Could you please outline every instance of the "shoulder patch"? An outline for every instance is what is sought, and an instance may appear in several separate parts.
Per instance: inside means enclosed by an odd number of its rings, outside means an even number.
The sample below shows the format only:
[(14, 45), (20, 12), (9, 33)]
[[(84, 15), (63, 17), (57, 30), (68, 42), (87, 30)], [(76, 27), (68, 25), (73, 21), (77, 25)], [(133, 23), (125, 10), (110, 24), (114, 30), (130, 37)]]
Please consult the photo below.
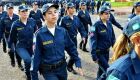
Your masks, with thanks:
[(95, 30), (95, 26), (91, 26), (93, 27), (90, 27), (90, 32), (94, 32)]
[(112, 75), (109, 75), (107, 78), (107, 80), (121, 80), (116, 77)]

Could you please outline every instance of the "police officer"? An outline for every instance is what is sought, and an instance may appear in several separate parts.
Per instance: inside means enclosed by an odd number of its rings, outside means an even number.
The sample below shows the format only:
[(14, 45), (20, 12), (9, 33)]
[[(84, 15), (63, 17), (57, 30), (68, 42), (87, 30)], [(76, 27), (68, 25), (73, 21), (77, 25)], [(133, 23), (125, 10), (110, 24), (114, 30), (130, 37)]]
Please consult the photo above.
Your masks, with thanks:
[[(124, 31), (123, 36), (128, 38), (124, 38), (120, 40), (125, 41), (123, 40), (128, 41), (129, 39), (129, 43), (128, 42), (123, 45), (125, 45), (127, 46), (120, 46), (123, 44), (119, 44), (121, 43), (119, 42), (114, 43), (119, 45), (116, 47), (120, 47), (116, 50), (120, 50), (120, 52), (123, 52), (123, 50), (118, 49), (120, 48), (131, 47), (129, 46), (128, 45), (128, 44), (132, 45), (131, 48), (128, 53), (125, 53), (126, 55), (122, 57), (121, 57), (112, 64), (108, 69), (107, 75), (107, 79), (105, 80), (139, 80), (140, 76), (140, 65), (137, 64), (140, 64), (140, 24), (139, 26), (140, 22), (140, 16), (137, 16), (135, 17), (129, 21), (129, 22), (125, 28)], [(118, 41), (120, 41), (119, 39)]]
[(106, 71), (109, 66), (108, 62), (109, 58), (109, 49), (112, 45), (113, 47), (113, 45), (115, 41), (115, 37), (114, 32), (112, 27), (112, 23), (107, 19), (109, 19), (110, 9), (109, 10), (106, 6), (102, 6), (99, 11), (100, 20), (99, 20), (91, 27), (89, 33), (90, 31), (90, 38), (91, 52), (92, 58), (94, 62), (98, 64), (99, 68), (98, 67), (97, 80), (98, 80), (102, 74), (106, 72)]
[(95, 13), (95, 9), (93, 8), (97, 5), (96, 4), (95, 0), (92, 0), (90, 4), (91, 9), (91, 13), (94, 14)]
[[(74, 15), (75, 9), (75, 8), (74, 4), (70, 2), (70, 3), (67, 4), (67, 13), (68, 15), (64, 17), (63, 18), (61, 22), (61, 27), (65, 28), (68, 32), (70, 36), (70, 37), (74, 43), (77, 48), (77, 36), (78, 32), (76, 31), (79, 31), (84, 42), (85, 42), (85, 37), (87, 37), (87, 33), (86, 33), (83, 25), (78, 17)], [(76, 74), (76, 72), (73, 68), (74, 61), (73, 58), (69, 58), (71, 59), (69, 60), (67, 68), (69, 72), (74, 72), (72, 73)]]
[[(0, 19), (6, 15), (6, 11), (3, 10), (3, 5), (4, 4), (0, 3)], [(3, 44), (3, 52), (6, 53), (7, 52), (5, 39), (3, 35), (3, 40), (2, 38)], [(1, 41), (0, 40), (0, 42), (1, 42)]]
[(63, 18), (66, 13), (66, 5), (67, 7), (66, 3), (67, 5), (66, 1), (63, 1), (62, 4), (62, 8), (61, 6), (59, 17), (57, 23), (57, 25), (59, 25), (62, 18), (62, 16)]
[[(84, 26), (86, 33), (88, 33), (88, 29), (89, 31), (88, 26), (88, 25), (92, 26), (92, 23), (91, 18), (88, 11), (86, 9), (86, 3), (85, 2), (81, 2), (80, 5), (80, 9), (82, 9), (78, 12), (78, 16), (80, 20)], [(79, 45), (80, 49), (81, 49), (86, 52), (88, 52), (87, 48), (86, 50), (86, 46), (88, 39), (88, 35), (85, 39), (85, 44), (82, 40)]]
[(38, 9), (38, 3), (37, 2), (33, 2), (32, 4), (33, 10), (30, 11), (29, 17), (35, 19), (36, 23), (39, 29), (42, 25), (42, 21), (44, 21), (44, 20), (41, 10)]
[[(116, 20), (112, 13), (110, 13), (110, 16), (109, 21), (118, 28), (122, 30), (123, 30), (123, 28)], [(108, 2), (106, 2), (102, 5), (105, 6), (111, 9), (111, 4)], [(115, 10), (110, 10), (113, 11)]]
[[(3, 17), (1, 18), (0, 31), (0, 41), (2, 38), (4, 34), (5, 42), (6, 42), (4, 46), (5, 46), (6, 49), (6, 44), (8, 43), (8, 39), (10, 34), (10, 30), (13, 22), (17, 20), (18, 19), (19, 19), (18, 15), (17, 15), (13, 13), (14, 7), (15, 6), (11, 3), (10, 3), (6, 4), (6, 6), (7, 14)], [(16, 54), (14, 45), (15, 47), (16, 44), (16, 40), (15, 40), (11, 50), (8, 51), (9, 57), (10, 55), (11, 62), (11, 66), (14, 67), (15, 67), (15, 55), (17, 60), (18, 66), (22, 71), (23, 69), (23, 68), (21, 64), (21, 59), (18, 54)]]
[(99, 11), (101, 5), (101, 1), (99, 0), (97, 2), (97, 13), (98, 15)]
[(134, 16), (135, 18), (135, 16), (140, 14), (140, 2), (136, 2), (135, 4), (134, 2), (133, 9), (134, 10), (130, 16), (129, 14), (128, 21), (130, 21)]
[(11, 49), (11, 44), (15, 41), (13, 40), (17, 40), (16, 46), (16, 50), (18, 54), (24, 61), (25, 67), (25, 71), (27, 78), (27, 80), (31, 80), (30, 72), (31, 58), (31, 57), (33, 53), (32, 49), (33, 41), (33, 33), (35, 32), (36, 28), (36, 24), (34, 20), (35, 19), (28, 18), (28, 6), (24, 5), (20, 5), (18, 8), (19, 18), (21, 18), (17, 20), (13, 23), (12, 28), (10, 33), (9, 42), (9, 49)]
[(64, 50), (66, 50), (71, 57), (73, 58), (76, 65), (77, 68), (78, 66), (78, 69), (81, 75), (83, 75), (81, 68), (81, 62), (79, 56), (78, 58), (78, 53), (76, 48), (74, 44), (71, 40), (69, 36), (67, 31), (63, 28), (56, 25), (56, 24), (58, 17), (58, 11), (59, 6), (54, 4), (47, 4), (43, 5), (42, 9), (45, 20), (45, 25), (36, 32), (35, 37), (36, 41), (35, 42), (34, 56), (32, 65), (31, 70), (32, 76), (32, 80), (38, 80), (38, 75), (37, 73), (39, 69), (45, 80), (67, 80), (67, 76), (66, 63)]

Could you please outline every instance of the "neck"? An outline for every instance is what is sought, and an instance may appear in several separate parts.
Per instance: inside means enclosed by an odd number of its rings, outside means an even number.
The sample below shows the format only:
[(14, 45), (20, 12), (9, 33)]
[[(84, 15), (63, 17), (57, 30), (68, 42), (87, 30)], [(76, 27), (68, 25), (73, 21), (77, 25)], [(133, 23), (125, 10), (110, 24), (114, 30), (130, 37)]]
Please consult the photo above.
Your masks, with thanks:
[(140, 58), (140, 46), (135, 46), (135, 50), (139, 58)]
[(101, 17), (102, 22), (105, 23), (108, 21), (106, 19), (102, 19)]
[(35, 11), (37, 11), (37, 9), (32, 9)]
[(8, 13), (9, 17), (11, 17), (13, 16), (13, 13), (9, 14)]
[(27, 17), (26, 19), (22, 18), (20, 18), (21, 22), (27, 22)]
[(48, 28), (54, 28), (55, 26), (55, 24), (54, 23), (46, 22), (45, 22)]

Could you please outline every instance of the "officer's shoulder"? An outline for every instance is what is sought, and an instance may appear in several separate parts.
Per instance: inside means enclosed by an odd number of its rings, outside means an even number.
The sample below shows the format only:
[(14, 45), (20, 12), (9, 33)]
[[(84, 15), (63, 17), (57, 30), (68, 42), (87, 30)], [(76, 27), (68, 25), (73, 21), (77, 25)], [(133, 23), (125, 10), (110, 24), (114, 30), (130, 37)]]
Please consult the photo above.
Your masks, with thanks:
[(31, 18), (28, 18), (29, 21), (34, 22), (35, 22), (35, 19)]
[(129, 55), (128, 53), (127, 55), (123, 56), (114, 62), (108, 69), (108, 71), (115, 70), (119, 71), (123, 73), (124, 72), (132, 65), (130, 56)]

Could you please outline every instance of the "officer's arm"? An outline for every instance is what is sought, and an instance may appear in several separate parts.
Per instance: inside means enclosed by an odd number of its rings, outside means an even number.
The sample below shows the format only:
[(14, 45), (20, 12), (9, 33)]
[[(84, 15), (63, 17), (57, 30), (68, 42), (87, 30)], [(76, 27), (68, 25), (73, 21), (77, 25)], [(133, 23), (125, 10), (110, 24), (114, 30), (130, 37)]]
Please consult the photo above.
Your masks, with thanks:
[(128, 80), (127, 76), (125, 75), (126, 74), (119, 71), (114, 69), (115, 70), (109, 71), (108, 71), (106, 80)]
[(120, 29), (123, 30), (123, 26), (122, 28), (121, 26), (116, 20), (115, 18), (111, 13), (110, 16), (112, 19), (111, 21), (113, 25), (114, 25)]
[(92, 26), (92, 21), (90, 15), (89, 16), (89, 25)]
[(97, 39), (97, 32), (96, 34), (97, 30), (95, 26), (91, 26), (93, 27), (90, 27), (90, 33), (89, 31), (90, 39), (90, 48), (93, 61), (97, 61), (98, 59), (96, 53)]
[(68, 33), (65, 29), (65, 49), (70, 56), (74, 59), (76, 67), (77, 67), (81, 68), (81, 61), (79, 57), (78, 56), (78, 52), (75, 45), (74, 44), (70, 38)]
[(41, 59), (41, 41), (39, 35), (40, 34), (37, 34), (34, 39), (35, 39), (35, 44), (34, 55), (32, 60), (31, 69), (30, 68), (31, 72), (32, 80), (38, 80), (38, 73), (36, 72), (38, 72)]
[[(61, 22), (60, 26), (66, 29), (65, 26), (65, 22), (64, 24), (65, 18), (63, 16)], [(60, 22), (59, 21), (59, 23), (60, 23)]]
[(2, 18), (0, 20), (0, 43), (3, 36), (4, 30), (5, 29), (4, 26), (4, 22)]
[(16, 39), (17, 41), (17, 30), (15, 24), (15, 23), (14, 21), (11, 27), (9, 38), (8, 43), (8, 48), (10, 48), (11, 50), (12, 45), (15, 41)]
[(114, 31), (113, 30), (113, 26), (112, 29), (112, 48), (116, 40)]
[(78, 17), (77, 19), (79, 24), (78, 27), (78, 31), (79, 31), (82, 38), (84, 38), (88, 36), (85, 30), (84, 26), (80, 21)]
[(42, 21), (46, 21), (45, 20), (41, 11), (40, 12), (40, 16), (42, 20)]
[(31, 17), (32, 11), (30, 11), (29, 16), (30, 19), (32, 16)]

